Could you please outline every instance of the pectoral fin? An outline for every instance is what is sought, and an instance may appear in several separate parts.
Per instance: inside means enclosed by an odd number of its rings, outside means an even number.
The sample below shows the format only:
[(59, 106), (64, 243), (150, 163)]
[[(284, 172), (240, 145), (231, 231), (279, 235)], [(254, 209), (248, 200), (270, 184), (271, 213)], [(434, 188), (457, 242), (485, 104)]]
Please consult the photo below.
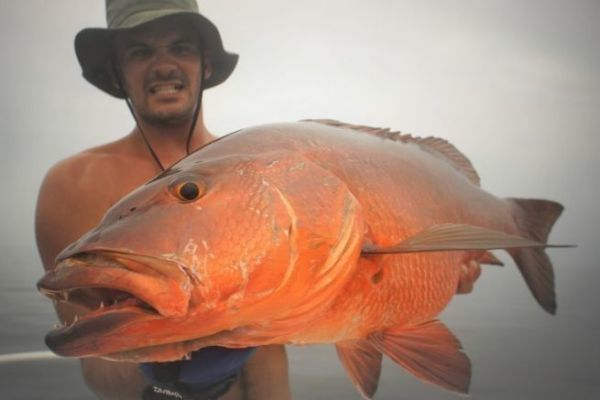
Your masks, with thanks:
[(340, 342), (336, 344), (336, 348), (339, 358), (354, 384), (365, 399), (371, 399), (376, 392), (381, 371), (382, 354), (371, 344), (369, 340), (353, 340), (351, 341)]
[(470, 384), (471, 368), (469, 359), (461, 350), (462, 346), (458, 340), (442, 322), (435, 320), (418, 326), (393, 328), (370, 335), (369, 339), (375, 348), (406, 369), (419, 379), (458, 393), (467, 393)]
[(465, 224), (448, 224), (433, 225), (396, 245), (382, 247), (374, 245), (364, 245), (362, 253), (401, 253), (462, 250), (485, 250), (532, 247), (566, 247), (564, 246), (554, 246), (519, 236), (507, 234), (503, 232)]

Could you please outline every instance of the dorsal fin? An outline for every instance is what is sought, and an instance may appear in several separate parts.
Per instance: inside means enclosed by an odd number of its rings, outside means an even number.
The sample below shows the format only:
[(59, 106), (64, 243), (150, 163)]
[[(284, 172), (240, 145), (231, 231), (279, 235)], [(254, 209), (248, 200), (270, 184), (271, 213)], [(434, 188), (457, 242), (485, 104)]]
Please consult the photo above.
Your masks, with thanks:
[(444, 139), (433, 137), (415, 137), (409, 134), (403, 134), (398, 131), (392, 131), (388, 128), (379, 128), (350, 124), (328, 119), (307, 119), (302, 122), (313, 122), (346, 129), (350, 129), (367, 133), (383, 138), (406, 143), (415, 143), (422, 149), (436, 156), (444, 158), (455, 168), (468, 178), (471, 182), (478, 186), (480, 185), (480, 179), (471, 162), (455, 147)]

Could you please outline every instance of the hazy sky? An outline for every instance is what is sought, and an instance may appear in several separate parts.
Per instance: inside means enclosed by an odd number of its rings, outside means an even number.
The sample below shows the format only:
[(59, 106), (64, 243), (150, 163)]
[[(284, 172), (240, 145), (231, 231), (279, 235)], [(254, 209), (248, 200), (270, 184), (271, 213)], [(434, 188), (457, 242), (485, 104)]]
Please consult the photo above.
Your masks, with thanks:
[[(600, 74), (600, 27), (600, 1), (511, 1), (319, 1), (285, 2), (269, 0), (241, 1), (200, 1), (200, 8), (219, 26), (226, 48), (241, 55), (237, 70), (223, 86), (208, 91), (205, 97), (207, 126), (221, 134), (246, 126), (266, 122), (322, 117), (392, 128), (417, 134), (441, 136), (453, 142), (473, 160), (485, 187), (497, 195), (548, 197), (565, 203), (568, 209), (559, 226), (573, 230), (573, 235), (560, 235), (560, 240), (588, 241), (584, 236), (600, 237), (596, 224), (589, 224), (584, 234), (573, 238), (578, 225), (599, 218), (595, 200), (598, 182), (596, 152), (599, 144)], [(3, 222), (0, 237), (5, 244), (31, 240), (32, 212), (40, 179), (51, 164), (84, 148), (117, 138), (130, 130), (133, 123), (123, 103), (99, 91), (82, 79), (73, 48), (73, 36), (83, 27), (104, 26), (104, 1), (84, 0), (0, 2), (0, 43), (2, 47), (0, 117), (4, 133), (0, 136), (1, 173), (7, 194), (0, 201)]]
[[(499, 196), (549, 198), (563, 203), (566, 209), (552, 234), (551, 241), (578, 243), (578, 249), (552, 253), (558, 270), (559, 292), (576, 297), (597, 312), (598, 300), (589, 292), (598, 289), (599, 198), (600, 98), (600, 1), (594, 0), (461, 0), (447, 1), (355, 0), (251, 1), (215, 0), (199, 2), (202, 10), (219, 27), (227, 49), (241, 54), (237, 69), (227, 82), (205, 94), (205, 119), (209, 128), (219, 134), (259, 123), (321, 117), (391, 128), (414, 134), (440, 136), (455, 144), (472, 160), (486, 189)], [(0, 248), (32, 251), (34, 206), (39, 185), (46, 170), (55, 162), (85, 148), (113, 140), (128, 132), (134, 125), (124, 103), (101, 92), (82, 79), (73, 48), (73, 37), (83, 27), (105, 26), (103, 0), (0, 1), (0, 48), (3, 52), (0, 67), (0, 123), (0, 177), (4, 188), (0, 197)], [(41, 273), (40, 265), (6, 266), (0, 274)]]

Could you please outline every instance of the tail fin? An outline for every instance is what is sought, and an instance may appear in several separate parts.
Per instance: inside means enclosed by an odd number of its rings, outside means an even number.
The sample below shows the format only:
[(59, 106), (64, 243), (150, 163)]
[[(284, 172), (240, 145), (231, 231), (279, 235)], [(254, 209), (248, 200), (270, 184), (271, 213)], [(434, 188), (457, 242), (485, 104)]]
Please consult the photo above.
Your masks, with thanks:
[[(554, 285), (554, 274), (551, 262), (543, 248), (522, 248), (508, 250), (524, 278), (533, 295), (540, 305), (550, 314), (556, 314), (556, 303)], [(513, 206), (515, 220), (522, 236), (539, 242), (546, 243), (551, 229), (563, 210), (563, 205), (552, 201), (531, 199), (514, 199), (508, 199)]]

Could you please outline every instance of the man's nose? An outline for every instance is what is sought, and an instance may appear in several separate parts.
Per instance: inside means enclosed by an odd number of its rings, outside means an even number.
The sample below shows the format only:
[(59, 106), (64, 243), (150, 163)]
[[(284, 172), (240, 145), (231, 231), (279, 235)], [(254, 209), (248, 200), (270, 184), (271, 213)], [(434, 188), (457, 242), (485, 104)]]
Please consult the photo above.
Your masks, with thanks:
[(158, 79), (169, 79), (174, 78), (176, 74), (177, 68), (173, 63), (165, 62), (158, 62), (153, 65), (152, 70), (152, 74)]
[(156, 51), (153, 58), (152, 69), (152, 73), (156, 75), (157, 78), (162, 79), (167, 79), (173, 77), (177, 70), (177, 66), (174, 58), (166, 48), (161, 48)]

